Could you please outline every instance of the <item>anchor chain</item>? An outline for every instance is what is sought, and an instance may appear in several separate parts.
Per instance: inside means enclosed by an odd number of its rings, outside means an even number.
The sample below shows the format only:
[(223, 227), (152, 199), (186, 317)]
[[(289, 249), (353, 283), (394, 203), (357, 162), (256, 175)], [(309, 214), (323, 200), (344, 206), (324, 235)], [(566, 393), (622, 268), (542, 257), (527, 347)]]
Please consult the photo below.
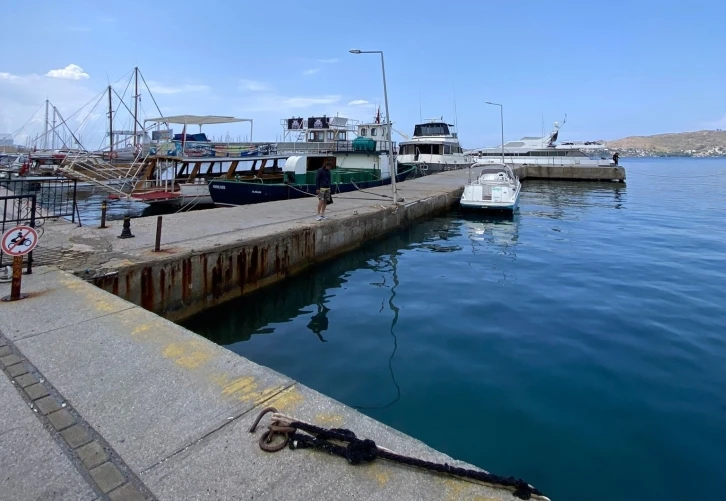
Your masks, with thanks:
[(322, 450), (344, 458), (352, 465), (370, 462), (378, 458), (422, 469), (477, 481), (493, 486), (510, 490), (515, 497), (525, 500), (535, 497), (544, 500), (549, 500), (543, 493), (522, 479), (497, 475), (484, 471), (467, 469), (447, 464), (436, 463), (402, 455), (378, 445), (372, 440), (359, 438), (350, 430), (339, 428), (326, 429), (279, 413), (275, 407), (268, 407), (262, 410), (248, 431), (254, 433), (263, 417), (273, 412), (270, 423), (259, 439), (259, 445), (262, 450), (268, 452), (277, 452), (288, 446), (292, 450), (309, 448)]

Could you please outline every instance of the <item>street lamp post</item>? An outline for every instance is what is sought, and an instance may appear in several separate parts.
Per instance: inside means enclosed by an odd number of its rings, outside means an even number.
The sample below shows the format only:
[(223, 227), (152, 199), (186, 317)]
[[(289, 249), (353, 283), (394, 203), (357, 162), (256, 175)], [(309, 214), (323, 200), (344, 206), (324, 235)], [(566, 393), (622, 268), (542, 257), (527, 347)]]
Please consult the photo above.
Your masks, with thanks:
[(393, 203), (397, 205), (398, 201), (396, 183), (396, 166), (393, 157), (392, 132), (387, 95), (387, 87), (383, 51), (365, 51), (357, 49), (351, 49), (349, 52), (353, 54), (380, 54), (381, 59), (383, 82), (384, 98), (386, 114), (386, 136), (388, 144), (388, 153), (389, 169), (391, 172), (391, 182), (393, 194)]
[(504, 142), (503, 119), (503, 105), (501, 104), (490, 102), (485, 102), (485, 104), (496, 106), (500, 106), (500, 113), (501, 135), (501, 152), (502, 162), (504, 165)]

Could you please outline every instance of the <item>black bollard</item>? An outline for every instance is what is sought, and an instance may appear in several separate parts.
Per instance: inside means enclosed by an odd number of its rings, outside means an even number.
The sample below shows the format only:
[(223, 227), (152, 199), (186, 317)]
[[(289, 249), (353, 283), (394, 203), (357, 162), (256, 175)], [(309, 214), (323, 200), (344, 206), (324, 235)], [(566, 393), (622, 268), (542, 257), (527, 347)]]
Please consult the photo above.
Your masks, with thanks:
[(124, 216), (123, 224), (123, 228), (121, 233), (122, 234), (117, 237), (122, 239), (129, 238), (134, 238), (135, 236), (131, 233), (130, 226), (130, 221), (131, 219), (129, 215)]
[(160, 252), (161, 237), (162, 229), (162, 216), (160, 215), (157, 219), (156, 237), (155, 244), (154, 252)]
[(107, 205), (107, 201), (103, 199), (101, 209), (101, 224), (98, 229), (103, 229), (107, 228), (106, 223)]

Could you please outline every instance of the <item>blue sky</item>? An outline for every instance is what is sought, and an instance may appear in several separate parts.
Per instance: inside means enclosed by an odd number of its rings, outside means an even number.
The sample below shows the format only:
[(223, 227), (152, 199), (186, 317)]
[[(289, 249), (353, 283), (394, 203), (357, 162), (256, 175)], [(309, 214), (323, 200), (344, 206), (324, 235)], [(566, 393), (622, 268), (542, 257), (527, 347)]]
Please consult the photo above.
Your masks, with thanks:
[[(49, 97), (67, 117), (138, 64), (164, 114), (218, 114), (254, 118), (254, 140), (274, 140), (281, 134), (280, 119), (290, 116), (340, 115), (363, 120), (373, 116), (375, 105), (383, 104), (379, 56), (348, 54), (350, 48), (385, 51), (390, 106), (395, 128), (410, 134), (422, 111), (424, 118), (441, 116), (453, 123), (455, 100), (460, 136), (465, 147), (499, 144), (499, 110), (482, 103), (488, 100), (505, 104), (505, 139), (541, 133), (543, 116), (546, 129), (568, 114), (561, 139), (615, 139), (623, 136), (726, 127), (726, 28), (726, 3), (718, 0), (672, 1), (472, 1), (308, 2), (280, 0), (273, 2), (199, 0), (102, 2), (87, 0), (39, 0), (32, 2), (13, 2), (3, 7), (4, 54), (0, 62), (0, 132), (16, 132)], [(104, 105), (99, 106), (85, 123), (84, 138), (102, 141)], [(248, 127), (223, 125), (204, 129), (211, 135), (248, 135)], [(143, 89), (142, 104), (147, 116), (155, 115), (149, 94)], [(32, 135), (40, 126), (38, 116), (22, 130)], [(91, 106), (68, 121), (77, 128)], [(115, 86), (122, 94), (126, 80)]]

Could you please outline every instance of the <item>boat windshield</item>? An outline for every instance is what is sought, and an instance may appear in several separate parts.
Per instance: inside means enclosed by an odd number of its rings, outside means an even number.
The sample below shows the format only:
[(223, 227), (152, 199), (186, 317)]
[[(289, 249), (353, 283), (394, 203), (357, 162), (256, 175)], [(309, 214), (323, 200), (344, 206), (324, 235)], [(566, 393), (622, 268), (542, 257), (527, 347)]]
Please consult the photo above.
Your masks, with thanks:
[(425, 124), (419, 124), (415, 125), (414, 137), (423, 136), (442, 136), (449, 135), (449, 125), (445, 123), (427, 123)]
[(488, 166), (490, 167), (485, 167), (480, 171), (480, 175), (489, 174), (503, 173), (507, 173), (507, 169), (503, 166)]

